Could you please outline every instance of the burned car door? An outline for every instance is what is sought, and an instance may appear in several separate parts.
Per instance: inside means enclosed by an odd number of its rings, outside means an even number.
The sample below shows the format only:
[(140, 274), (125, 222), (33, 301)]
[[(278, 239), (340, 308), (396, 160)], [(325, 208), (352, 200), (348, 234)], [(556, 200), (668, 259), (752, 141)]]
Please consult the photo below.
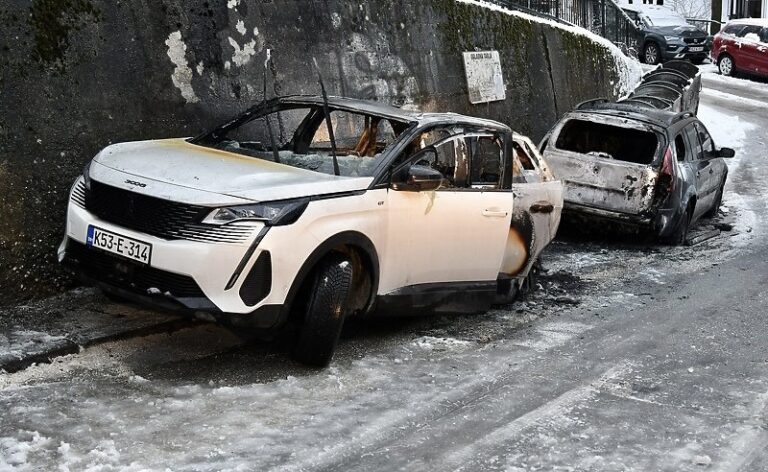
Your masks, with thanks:
[[(392, 175), (396, 176), (409, 168), (438, 170), (442, 176), (442, 182), (437, 190), (418, 191), (391, 186), (387, 196), (388, 218), (387, 238), (389, 270), (382, 274), (381, 288), (385, 289), (434, 283), (496, 281), (510, 226), (513, 200), (511, 190), (502, 186), (504, 160), (503, 149), (503, 136), (491, 134), (483, 135), (454, 126), (433, 128), (422, 133), (409, 144), (401, 157), (396, 159)], [(480, 160), (480, 154), (476, 153), (476, 167), (471, 164), (470, 143), (482, 149), (487, 158)]]
[(528, 139), (516, 134), (512, 144), (513, 176), (512, 188), (515, 200), (512, 223), (501, 272), (513, 277), (519, 274), (527, 274), (541, 252), (554, 237), (559, 225), (563, 202), (563, 187), (561, 182), (555, 180), (541, 157)]
[(697, 202), (693, 217), (697, 218), (707, 211), (711, 206), (716, 193), (723, 179), (724, 173), (722, 160), (715, 158), (715, 148), (711, 137), (702, 124), (694, 122), (685, 128), (693, 150), (693, 169), (696, 180), (697, 196)]

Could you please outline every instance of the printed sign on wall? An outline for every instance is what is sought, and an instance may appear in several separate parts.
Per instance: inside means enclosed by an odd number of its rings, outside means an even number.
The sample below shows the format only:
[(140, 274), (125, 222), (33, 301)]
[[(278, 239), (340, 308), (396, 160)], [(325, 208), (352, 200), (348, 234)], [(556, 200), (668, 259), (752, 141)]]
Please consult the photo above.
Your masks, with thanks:
[(499, 54), (498, 51), (478, 51), (476, 52), (465, 52), (463, 53), (470, 103), (475, 104), (502, 100), (506, 99), (505, 88), (502, 73)]

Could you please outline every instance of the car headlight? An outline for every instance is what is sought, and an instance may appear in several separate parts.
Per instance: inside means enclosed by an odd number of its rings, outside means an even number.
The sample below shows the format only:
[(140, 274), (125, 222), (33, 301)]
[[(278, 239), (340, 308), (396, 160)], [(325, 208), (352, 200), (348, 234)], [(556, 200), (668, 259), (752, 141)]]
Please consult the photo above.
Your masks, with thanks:
[(85, 165), (83, 171), (83, 175), (85, 187), (90, 190), (91, 186), (90, 171), (92, 160), (89, 160)]
[(206, 216), (202, 222), (205, 224), (222, 225), (238, 221), (261, 221), (270, 226), (276, 226), (292, 224), (299, 218), (306, 208), (309, 202), (309, 198), (272, 202), (266, 202), (248, 205), (241, 205), (228, 207), (218, 208), (214, 210)]
[(669, 42), (679, 42), (681, 41), (679, 37), (675, 36), (664, 36), (665, 40)]

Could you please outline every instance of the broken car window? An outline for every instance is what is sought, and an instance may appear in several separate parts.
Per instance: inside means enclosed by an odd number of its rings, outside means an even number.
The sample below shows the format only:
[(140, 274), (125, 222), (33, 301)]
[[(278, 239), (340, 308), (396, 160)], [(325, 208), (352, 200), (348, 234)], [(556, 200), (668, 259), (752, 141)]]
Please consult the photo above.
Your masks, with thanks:
[(688, 141), (692, 147), (693, 159), (703, 159), (703, 151), (700, 140), (698, 136), (697, 132), (693, 124), (689, 124), (691, 125), (686, 126), (685, 131), (688, 137)]
[(701, 148), (703, 152), (701, 154), (701, 159), (707, 159), (713, 157), (715, 154), (715, 150), (713, 141), (710, 135), (704, 126), (700, 123), (694, 123), (699, 140), (701, 144)]
[(683, 135), (682, 134), (678, 134), (675, 139), (675, 146), (677, 158), (678, 161), (685, 161), (687, 157), (687, 150)]
[(500, 188), (503, 165), (503, 142), (501, 138), (497, 136), (469, 136), (465, 139), (470, 150), (471, 160), (471, 182), (473, 186), (478, 186), (484, 188)]
[(538, 161), (522, 142), (513, 141), (513, 148), (515, 156), (521, 168), (518, 170), (513, 170), (514, 174), (520, 175), (520, 178), (516, 180), (513, 177), (513, 181), (530, 183), (541, 182), (541, 176), (538, 169)]
[[(395, 141), (396, 135), (389, 121), (381, 118), (340, 111), (331, 111), (331, 116), (338, 155), (349, 155), (373, 157)], [(320, 126), (313, 137), (309, 150), (331, 150), (331, 145), (327, 126)]]
[[(248, 112), (236, 120), (194, 140), (196, 144), (270, 161), (276, 161), (289, 166), (334, 175), (332, 148), (323, 109), (319, 106), (298, 106), (284, 103), (279, 110), (255, 112)], [(340, 176), (371, 176), (385, 149), (394, 143), (401, 132), (407, 128), (408, 124), (372, 115), (332, 109), (330, 115), (333, 126)]]
[(513, 146), (514, 150), (517, 155), (523, 170), (534, 171), (536, 170), (536, 165), (533, 163), (535, 162), (528, 153), (518, 142), (514, 141)]
[(585, 154), (600, 158), (615, 159), (633, 163), (646, 165), (652, 163), (656, 157), (658, 145), (658, 137), (654, 132), (646, 130), (578, 119), (570, 119), (564, 126), (558, 137), (555, 146), (562, 150)]
[(428, 166), (442, 173), (444, 177), (444, 182), (442, 188), (467, 188), (469, 184), (469, 155), (463, 136), (459, 135), (462, 129), (454, 127), (437, 127), (424, 132), (413, 139), (401, 156), (394, 161), (392, 168), (396, 169), (420, 151), (428, 147), (433, 147), (437, 153), (422, 155), (420, 161), (410, 163), (416, 165)]

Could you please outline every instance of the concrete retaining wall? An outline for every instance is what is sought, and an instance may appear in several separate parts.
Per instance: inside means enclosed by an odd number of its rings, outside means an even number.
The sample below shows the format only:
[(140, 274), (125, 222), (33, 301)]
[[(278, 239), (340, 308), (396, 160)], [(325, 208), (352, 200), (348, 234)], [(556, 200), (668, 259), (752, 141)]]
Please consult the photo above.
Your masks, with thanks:
[[(558, 117), (579, 101), (597, 96), (614, 97), (636, 72), (608, 46), (567, 30), (470, 3), (458, 3), (453, 0), (360, 0), (354, 3), (340, 0), (123, 0), (32, 0), (0, 0), (0, 129), (0, 305), (45, 295), (73, 283), (55, 265), (55, 248), (63, 233), (64, 213), (68, 189), (85, 162), (107, 144), (120, 141), (192, 135), (262, 98), (263, 63), (267, 49), (271, 49), (276, 80), (269, 82), (269, 94), (319, 93), (310, 60), (315, 56), (325, 73), (330, 93), (371, 99), (435, 111), (450, 111), (498, 119), (539, 140)], [(468, 102), (461, 52), (488, 49), (499, 49), (507, 88), (507, 101), (474, 106)]]

